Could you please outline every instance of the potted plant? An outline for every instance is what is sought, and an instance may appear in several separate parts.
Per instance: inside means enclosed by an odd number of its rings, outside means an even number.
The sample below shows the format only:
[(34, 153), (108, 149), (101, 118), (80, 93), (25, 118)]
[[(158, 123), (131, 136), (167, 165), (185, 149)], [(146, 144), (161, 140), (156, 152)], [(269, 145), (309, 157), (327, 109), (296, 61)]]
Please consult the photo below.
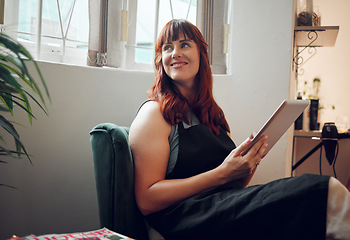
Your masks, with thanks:
[[(42, 86), (48, 99), (50, 100), (50, 96), (45, 82), (37, 64), (31, 55), (21, 44), (4, 34), (0, 33), (0, 116), (0, 156), (8, 156), (16, 158), (20, 158), (24, 154), (32, 164), (30, 156), (26, 150), (14, 125), (14, 122), (5, 117), (5, 112), (7, 116), (13, 116), (13, 111), (15, 107), (27, 112), (29, 123), (32, 124), (32, 119), (35, 118), (32, 111), (31, 104), (32, 103), (36, 104), (47, 114), (44, 96), (38, 84), (34, 79), (26, 66), (26, 62), (32, 62), (35, 67), (35, 71), (38, 75)], [(7, 133), (13, 139), (15, 144), (15, 149), (8, 147), (4, 137)], [(0, 159), (0, 163), (8, 163), (5, 161)], [(0, 185), (9, 186), (1, 183), (0, 183)], [(39, 101), (34, 97), (39, 97)]]

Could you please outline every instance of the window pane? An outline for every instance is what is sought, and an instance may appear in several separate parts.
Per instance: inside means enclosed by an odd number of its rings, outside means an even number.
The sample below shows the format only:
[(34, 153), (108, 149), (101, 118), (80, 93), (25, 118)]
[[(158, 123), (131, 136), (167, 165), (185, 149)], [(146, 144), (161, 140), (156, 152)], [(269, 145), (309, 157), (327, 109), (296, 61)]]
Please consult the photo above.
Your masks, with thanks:
[[(138, 0), (137, 13), (136, 36), (136, 46), (146, 47), (153, 48), (154, 31), (155, 1), (153, 0)], [(137, 48), (135, 50), (135, 62), (140, 63), (152, 63), (152, 52), (154, 52), (149, 49)]]
[[(19, 33), (20, 32), (31, 33), (36, 32), (36, 25), (37, 5), (37, 0), (21, 0), (19, 6), (18, 28)], [(27, 34), (18, 34), (18, 37), (24, 39), (33, 41), (34, 38), (35, 40), (35, 35), (34, 37)]]
[[(191, 1), (190, 9), (187, 20), (196, 25), (197, 0), (171, 0), (171, 5), (170, 4), (170, 0), (166, 0), (164, 1), (160, 1), (159, 18), (159, 24), (158, 35), (164, 25), (172, 19), (172, 14), (175, 19), (186, 19), (187, 14), (189, 5)], [(171, 7), (172, 5), (172, 13), (171, 11)]]
[(56, 1), (43, 0), (42, 13), (42, 35), (58, 37), (61, 37), (59, 21), (58, 10)]
[[(136, 46), (148, 47), (152, 49), (143, 49), (137, 48), (135, 51), (135, 63), (147, 63), (151, 64), (153, 61), (153, 48), (155, 20), (155, 0), (138, 0), (137, 15), (136, 38)], [(196, 24), (197, 0), (172, 0), (170, 5), (170, 0), (161, 0), (159, 4), (159, 14), (157, 34), (161, 31), (162, 27), (169, 21), (172, 19), (172, 13), (173, 11), (174, 18), (186, 19), (187, 13), (188, 11), (188, 20), (194, 24)], [(190, 1), (191, 2), (190, 9), (189, 7)], [(171, 10), (172, 5), (172, 12)]]
[[(61, 28), (57, 2), (52, 0), (43, 0), (42, 17), (42, 36), (48, 36), (42, 38), (42, 44), (47, 44), (57, 46), (62, 46), (63, 43), (62, 39), (66, 36), (69, 41), (66, 42), (66, 47), (81, 48), (87, 48), (89, 23), (88, 16), (88, 0), (76, 0), (75, 4), (74, 6), (74, 0), (59, 0), (59, 5), (62, 22), (62, 28)], [(35, 42), (37, 30), (37, 4), (38, 0), (20, 0), (19, 11), (19, 19), (18, 30), (22, 32), (30, 34), (19, 34), (18, 38), (29, 40)], [(70, 24), (69, 22), (72, 10), (73, 10)]]
[(140, 63), (153, 63), (153, 48), (149, 49), (146, 49), (139, 48), (135, 49), (135, 62)]
[[(42, 35), (47, 36), (57, 37), (62, 39), (66, 33), (74, 1), (75, 0), (59, 0), (59, 5), (61, 17), (62, 25), (61, 29), (60, 20), (58, 6), (56, 1), (48, 0), (43, 0), (42, 23)], [(59, 42), (52, 40), (56, 44)]]
[[(197, 0), (191, 0), (193, 1), (187, 0), (171, 0), (172, 3), (174, 18), (181, 19), (186, 19), (194, 24), (196, 24), (196, 12)], [(190, 2), (192, 4), (189, 6)], [(187, 8), (191, 7), (190, 8), (190, 9)], [(189, 10), (189, 14), (188, 11), (188, 9)], [(188, 16), (187, 15), (188, 12)]]
[(80, 41), (75, 43), (73, 42), (69, 42), (68, 40), (67, 46), (71, 45), (76, 47), (77, 48), (82, 48), (87, 49), (87, 45), (89, 33), (89, 26), (88, 5), (88, 0), (77, 0), (74, 9), (68, 32), (67, 37), (69, 40)]

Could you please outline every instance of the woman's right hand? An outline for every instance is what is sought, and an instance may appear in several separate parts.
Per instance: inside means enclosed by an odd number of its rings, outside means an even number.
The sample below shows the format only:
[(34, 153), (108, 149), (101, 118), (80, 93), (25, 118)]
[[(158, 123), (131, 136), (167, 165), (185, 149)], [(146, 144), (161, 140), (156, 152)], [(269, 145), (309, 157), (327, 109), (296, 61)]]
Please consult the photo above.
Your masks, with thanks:
[(236, 148), (230, 152), (230, 153), (226, 158), (222, 164), (217, 168), (221, 171), (221, 175), (224, 179), (225, 183), (240, 179), (248, 178), (250, 180), (254, 173), (261, 160), (264, 156), (264, 152), (267, 146), (266, 140), (268, 136), (263, 136), (259, 141), (255, 143), (251, 149), (243, 156), (240, 154), (246, 149), (247, 149), (254, 135), (254, 133)]

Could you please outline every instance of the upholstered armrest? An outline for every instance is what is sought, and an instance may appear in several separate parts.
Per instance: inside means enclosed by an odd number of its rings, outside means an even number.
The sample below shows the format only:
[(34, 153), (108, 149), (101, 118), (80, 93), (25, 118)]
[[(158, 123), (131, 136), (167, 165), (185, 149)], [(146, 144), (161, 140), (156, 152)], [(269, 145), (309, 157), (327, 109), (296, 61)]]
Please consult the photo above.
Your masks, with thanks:
[(137, 207), (134, 194), (134, 169), (132, 157), (128, 142), (128, 136), (129, 128), (125, 127), (121, 127), (110, 123), (104, 123), (98, 125), (91, 130), (90, 135), (90, 139), (92, 150), (94, 166), (98, 203), (100, 222), (101, 226), (136, 239), (147, 239), (147, 230), (144, 218)]

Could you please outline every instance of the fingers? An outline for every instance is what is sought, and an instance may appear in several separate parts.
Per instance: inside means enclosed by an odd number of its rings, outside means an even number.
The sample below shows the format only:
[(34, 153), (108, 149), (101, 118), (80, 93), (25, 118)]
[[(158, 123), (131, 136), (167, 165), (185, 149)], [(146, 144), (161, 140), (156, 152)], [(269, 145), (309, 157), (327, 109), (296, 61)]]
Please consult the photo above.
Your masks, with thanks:
[(267, 146), (266, 140), (267, 138), (267, 136), (263, 136), (258, 142), (254, 144), (254, 145), (247, 154), (247, 158), (248, 156), (251, 160), (252, 168), (256, 168), (260, 163), (261, 159), (265, 156), (264, 153)]
[(257, 158), (256, 163), (256, 168), (259, 165), (263, 157), (264, 159), (265, 155), (265, 150), (268, 145), (268, 144), (264, 142), (260, 147), (257, 152), (256, 157)]
[(256, 136), (257, 132), (256, 133), (255, 131), (251, 133), (250, 138), (251, 139), (252, 139)]
[[(248, 151), (247, 149), (252, 141), (253, 138), (255, 134), (255, 132), (253, 132), (250, 136), (235, 149), (234, 149), (233, 153), (234, 157), (241, 155), (242, 156), (246, 154), (246, 152), (249, 153), (250, 153), (250, 157), (254, 157), (258, 152), (261, 146), (263, 145), (267, 138), (265, 135), (261, 137), (260, 138)], [(245, 153), (242, 152), (246, 151)]]
[(263, 136), (252, 147), (246, 154), (242, 156), (241, 153), (246, 149), (247, 149), (252, 140), (251, 139), (250, 137), (240, 144), (237, 148), (233, 150), (227, 158), (227, 164), (231, 165), (236, 169), (236, 173), (239, 168), (241, 172), (242, 171), (246, 173), (252, 173), (260, 163), (261, 160), (267, 145), (265, 142), (267, 138), (266, 136)]
[(268, 145), (265, 141), (267, 140), (265, 138), (265, 140), (258, 150), (257, 154), (261, 155), (259, 156), (264, 156), (265, 152), (265, 148), (266, 149)]
[(254, 145), (252, 148), (254, 155), (259, 154), (262, 156), (264, 150), (265, 150), (267, 145), (265, 146), (267, 138), (268, 137), (264, 135), (264, 136), (260, 138), (262, 139), (258, 139), (260, 140), (255, 144)]
[(248, 138), (243, 142), (235, 149), (234, 150), (234, 156), (238, 156), (248, 147), (251, 142), (251, 138), (250, 137)]
[(261, 157), (262, 160), (266, 155), (265, 151), (268, 145), (267, 143), (264, 143), (260, 148), (258, 152), (258, 153)]

